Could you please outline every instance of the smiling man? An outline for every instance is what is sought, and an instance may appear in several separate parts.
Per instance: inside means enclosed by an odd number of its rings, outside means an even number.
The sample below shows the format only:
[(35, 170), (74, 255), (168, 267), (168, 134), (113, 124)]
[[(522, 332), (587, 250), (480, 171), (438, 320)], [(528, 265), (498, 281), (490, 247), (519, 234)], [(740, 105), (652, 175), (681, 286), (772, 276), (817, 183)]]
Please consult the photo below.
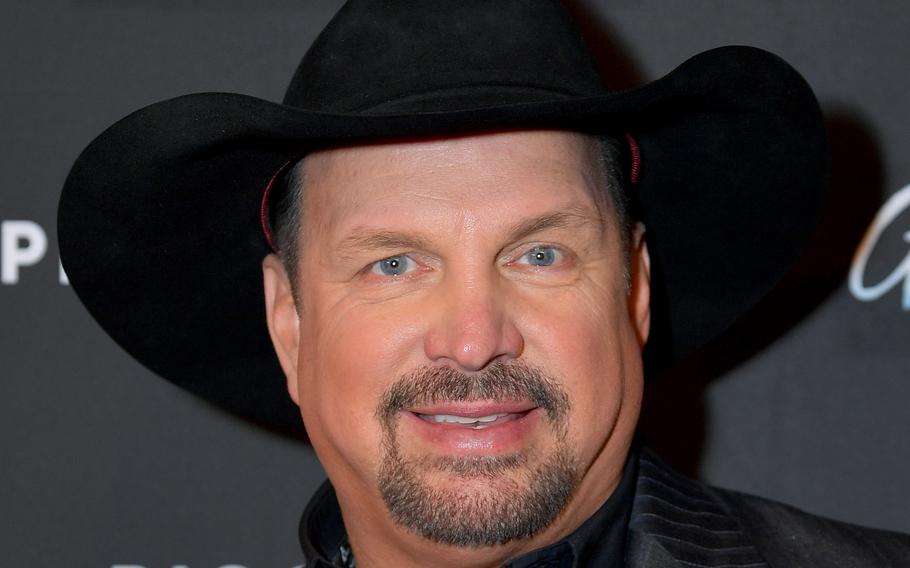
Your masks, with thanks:
[(102, 133), (80, 156), (67, 179), (59, 209), (60, 252), (71, 284), (96, 319), (126, 350), (163, 377), (244, 416), (273, 427), (299, 429), (302, 422), (329, 478), (304, 511), (300, 535), (307, 566), (719, 567), (906, 566), (910, 553), (907, 537), (829, 521), (771, 502), (710, 487), (681, 477), (633, 442), (646, 369), (669, 364), (718, 335), (769, 291), (799, 253), (821, 208), (827, 160), (823, 122), (812, 92), (797, 72), (774, 55), (749, 47), (720, 48), (695, 56), (657, 82), (617, 93), (604, 87), (577, 32), (557, 2), (516, 0), (349, 1), (305, 54), (282, 105), (242, 95), (201, 92), (140, 109)]
[(401, 565), (429, 556), (439, 543), (458, 548), (456, 565), (492, 565), (568, 535), (603, 504), (619, 483), (635, 429), (642, 395), (641, 349), (648, 330), (648, 255), (639, 226), (630, 239), (614, 202), (608, 196), (608, 169), (600, 143), (588, 136), (560, 131), (516, 131), (315, 151), (296, 167), (301, 228), (281, 248), (300, 247), (290, 276), (275, 254), (265, 258), (264, 271), (269, 325), (293, 400), (299, 405), (312, 442), (335, 487), (351, 541), (365, 565)]

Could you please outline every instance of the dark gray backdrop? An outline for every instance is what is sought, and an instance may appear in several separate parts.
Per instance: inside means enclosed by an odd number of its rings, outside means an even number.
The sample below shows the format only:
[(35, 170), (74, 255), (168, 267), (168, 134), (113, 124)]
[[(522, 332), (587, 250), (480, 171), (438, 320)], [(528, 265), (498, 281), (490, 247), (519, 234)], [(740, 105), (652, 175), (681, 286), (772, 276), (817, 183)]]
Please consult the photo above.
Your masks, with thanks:
[[(82, 309), (70, 288), (60, 283), (54, 229), (56, 198), (69, 166), (90, 139), (115, 120), (145, 104), (197, 90), (233, 91), (279, 100), (303, 50), (340, 5), (341, 1), (239, 0), (154, 1), (126, 0), (41, 1), (0, 6), (0, 145), (0, 213), (4, 283), (0, 287), (0, 511), (0, 566), (14, 566), (273, 567), (292, 567), (299, 562), (296, 528), (299, 512), (324, 475), (309, 447), (260, 431), (158, 380), (116, 347)], [(792, 62), (816, 89), (827, 116), (835, 158), (832, 198), (816, 240), (781, 289), (724, 339), (648, 389), (644, 434), (677, 467), (712, 482), (786, 501), (811, 511), (860, 523), (910, 532), (910, 410), (910, 233), (910, 209), (902, 204), (910, 186), (909, 7), (901, 2), (816, 2), (592, 1), (574, 6), (586, 18), (589, 41), (609, 60), (623, 64), (618, 86), (658, 77), (693, 53), (722, 44), (741, 43), (769, 48)], [(871, 254), (861, 285), (847, 286), (852, 258), (865, 232)], [(888, 199), (894, 219), (869, 232), (874, 217)], [(40, 233), (48, 235), (48, 251), (40, 255)], [(872, 289), (891, 274), (890, 290)]]

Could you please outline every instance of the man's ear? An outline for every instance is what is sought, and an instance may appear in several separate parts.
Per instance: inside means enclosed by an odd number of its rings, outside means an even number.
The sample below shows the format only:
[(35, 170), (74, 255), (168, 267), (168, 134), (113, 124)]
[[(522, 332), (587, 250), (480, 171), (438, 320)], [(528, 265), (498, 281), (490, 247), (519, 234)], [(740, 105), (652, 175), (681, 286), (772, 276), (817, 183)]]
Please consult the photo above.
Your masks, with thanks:
[(644, 347), (649, 335), (650, 327), (650, 259), (645, 236), (646, 229), (642, 223), (636, 223), (630, 239), (630, 277), (629, 304), (630, 316), (635, 327), (640, 347)]
[(292, 400), (299, 405), (297, 377), (297, 364), (299, 341), (299, 317), (291, 284), (288, 275), (282, 262), (276, 254), (270, 254), (264, 258), (262, 266), (267, 324), (271, 339), (280, 363), (287, 380), (287, 389)]

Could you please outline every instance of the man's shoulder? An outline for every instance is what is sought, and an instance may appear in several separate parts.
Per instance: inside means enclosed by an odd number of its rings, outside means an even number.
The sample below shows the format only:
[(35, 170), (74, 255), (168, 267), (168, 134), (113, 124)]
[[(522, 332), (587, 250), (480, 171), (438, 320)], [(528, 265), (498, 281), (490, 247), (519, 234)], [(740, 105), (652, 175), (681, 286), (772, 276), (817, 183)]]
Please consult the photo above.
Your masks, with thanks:
[(630, 528), (633, 532), (632, 566), (729, 566), (787, 568), (824, 566), (838, 568), (879, 567), (910, 567), (910, 535), (862, 527), (821, 517), (778, 502), (712, 486), (687, 478), (675, 472), (650, 452), (641, 453), (638, 483)]
[(736, 517), (753, 540), (760, 552), (772, 566), (790, 566), (794, 565), (844, 567), (910, 566), (910, 535), (860, 526), (815, 515), (786, 504), (759, 497), (711, 487), (715, 494), (725, 502), (732, 515)]

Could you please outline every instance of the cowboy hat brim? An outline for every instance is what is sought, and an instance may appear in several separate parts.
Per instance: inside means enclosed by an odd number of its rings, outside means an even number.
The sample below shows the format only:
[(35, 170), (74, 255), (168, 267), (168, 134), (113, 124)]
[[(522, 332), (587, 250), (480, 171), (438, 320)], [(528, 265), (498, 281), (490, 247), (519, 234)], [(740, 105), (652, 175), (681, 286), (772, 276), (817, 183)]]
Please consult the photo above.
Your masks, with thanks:
[(260, 203), (264, 187), (279, 168), (308, 149), (367, 141), (521, 128), (555, 128), (588, 132), (631, 133), (640, 149), (641, 163), (635, 198), (647, 229), (652, 262), (652, 336), (646, 357), (666, 363), (702, 345), (723, 331), (773, 287), (802, 250), (821, 211), (828, 168), (826, 135), (818, 104), (801, 75), (776, 56), (752, 47), (718, 48), (691, 58), (661, 79), (634, 89), (591, 96), (480, 88), (411, 97), (358, 113), (325, 113), (234, 94), (201, 93), (159, 102), (129, 115), (98, 136), (78, 157), (65, 183), (58, 211), (58, 233), (62, 263), (73, 288), (100, 325), (127, 351), (155, 373), (207, 399), (263, 424), (299, 429), (300, 417), (289, 397), (265, 325), (260, 261), (271, 251), (260, 229)]

